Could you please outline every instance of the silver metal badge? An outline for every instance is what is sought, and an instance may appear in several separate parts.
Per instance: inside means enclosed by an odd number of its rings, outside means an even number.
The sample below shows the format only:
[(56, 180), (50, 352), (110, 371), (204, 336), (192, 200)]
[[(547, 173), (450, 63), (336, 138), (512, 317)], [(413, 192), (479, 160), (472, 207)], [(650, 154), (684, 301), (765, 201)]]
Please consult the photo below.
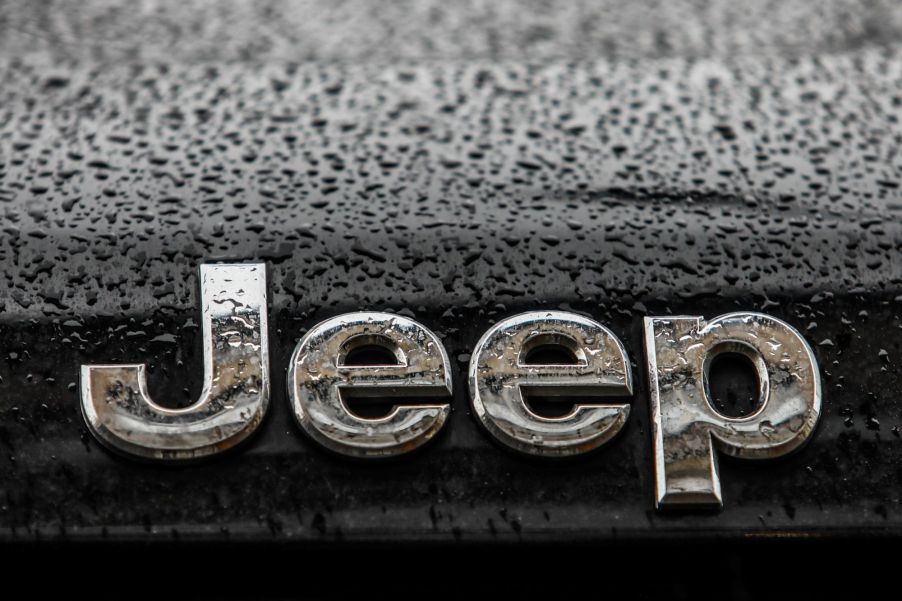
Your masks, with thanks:
[[(523, 393), (533, 389), (547, 396), (573, 395), (588, 396), (627, 396), (632, 394), (631, 369), (625, 350), (615, 335), (599, 323), (576, 314), (555, 311), (525, 313), (503, 320), (486, 332), (476, 345), (470, 362), (469, 379), (472, 406), (475, 414), (486, 430), (505, 445), (520, 452), (542, 456), (564, 456), (581, 454), (601, 446), (617, 434), (626, 422), (631, 408), (628, 404), (577, 403), (567, 415), (559, 417), (544, 417), (533, 412), (524, 400)], [(573, 365), (530, 365), (525, 359), (530, 351), (540, 345), (557, 345), (567, 348), (576, 361)]]
[[(657, 506), (688, 504), (723, 505), (715, 450), (741, 458), (771, 458), (783, 455), (799, 447), (811, 436), (819, 416), (821, 405), (821, 387), (818, 369), (810, 346), (795, 329), (778, 319), (758, 313), (734, 313), (721, 316), (706, 323), (701, 317), (645, 317), (645, 338), (649, 380)], [(739, 418), (722, 415), (713, 408), (707, 386), (710, 363), (717, 355), (726, 351), (746, 355), (756, 369), (759, 385), (759, 408), (753, 414)]]
[(201, 265), (199, 272), (204, 366), (204, 385), (199, 401), (184, 409), (170, 409), (155, 403), (148, 394), (144, 365), (83, 365), (81, 371), (81, 397), (83, 413), (91, 432), (102, 442), (113, 449), (145, 459), (178, 460), (194, 459), (224, 451), (245, 439), (258, 427), (266, 412), (269, 400), (269, 378), (266, 291), (266, 269), (263, 263)]
[[(360, 312), (338, 316), (317, 325), (300, 340), (291, 358), (288, 379), (288, 390), (297, 421), (310, 437), (333, 452), (356, 457), (384, 457), (404, 454), (426, 443), (442, 428), (450, 412), (450, 404), (398, 405), (385, 417), (374, 419), (360, 417), (349, 410), (343, 399), (352, 394), (370, 397), (443, 397), (451, 394), (452, 384), (448, 357), (436, 335), (420, 324), (408, 318), (388, 313)], [(364, 345), (376, 345), (389, 351), (396, 359), (395, 365), (346, 365), (345, 360), (353, 350)]]

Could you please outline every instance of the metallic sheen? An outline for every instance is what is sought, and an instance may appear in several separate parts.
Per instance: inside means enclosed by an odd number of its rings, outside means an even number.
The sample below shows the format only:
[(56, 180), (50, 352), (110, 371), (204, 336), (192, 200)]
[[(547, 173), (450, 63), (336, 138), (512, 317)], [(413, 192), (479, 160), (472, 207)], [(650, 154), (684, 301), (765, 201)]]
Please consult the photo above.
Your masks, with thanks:
[(185, 460), (215, 454), (234, 446), (255, 431), (265, 414), (269, 401), (266, 275), (265, 265), (261, 263), (201, 265), (199, 269), (204, 367), (204, 384), (199, 401), (188, 407), (174, 410), (155, 403), (148, 394), (145, 365), (83, 365), (81, 369), (81, 393), (82, 409), (89, 428), (100, 441), (115, 450), (144, 459)]
[[(288, 390), (297, 421), (310, 437), (333, 452), (355, 457), (386, 457), (404, 454), (428, 442), (443, 426), (450, 412), (450, 404), (397, 405), (387, 416), (375, 419), (363, 418), (352, 413), (342, 399), (351, 394), (368, 397), (433, 397), (451, 395), (452, 385), (448, 356), (436, 335), (419, 323), (399, 315), (373, 312), (357, 312), (332, 318), (314, 327), (300, 340), (291, 358), (288, 379)], [(378, 345), (394, 353), (397, 365), (344, 365), (345, 359), (356, 347)]]
[[(533, 389), (547, 396), (579, 395), (588, 396), (628, 396), (632, 394), (632, 382), (630, 365), (622, 344), (612, 332), (593, 320), (567, 312), (544, 311), (520, 314), (501, 321), (485, 333), (475, 347), (469, 369), (469, 379), (472, 407), (481, 424), (504, 445), (527, 454), (543, 456), (564, 456), (581, 454), (601, 446), (616, 435), (626, 422), (631, 407), (627, 404), (576, 404), (567, 415), (551, 418), (535, 414), (524, 401), (523, 393)], [(528, 365), (525, 360), (531, 350), (544, 345), (562, 346), (570, 350), (577, 360), (575, 365)]]
[[(645, 317), (645, 337), (648, 366), (657, 506), (690, 504), (723, 505), (715, 450), (741, 458), (773, 458), (786, 454), (802, 445), (812, 434), (821, 410), (821, 383), (815, 359), (809, 345), (794, 328), (782, 321), (764, 314), (743, 312), (723, 315), (706, 323), (701, 317)], [(711, 361), (718, 355), (727, 352), (744, 354), (755, 367), (759, 384), (759, 407), (753, 414), (739, 418), (722, 415), (712, 407), (707, 383)]]

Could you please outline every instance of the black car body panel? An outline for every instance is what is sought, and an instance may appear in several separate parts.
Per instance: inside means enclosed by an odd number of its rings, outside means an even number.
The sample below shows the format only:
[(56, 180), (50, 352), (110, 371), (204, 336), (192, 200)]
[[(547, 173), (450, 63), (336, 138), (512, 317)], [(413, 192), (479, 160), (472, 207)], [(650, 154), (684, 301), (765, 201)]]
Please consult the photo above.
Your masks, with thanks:
[[(787, 3), (736, 4), (612, 3), (598, 7), (560, 1), (541, 9), (504, 1), (493, 5), (310, 3), (298, 17), (292, 4), (224, 3), (213, 9), (180, 4), (16, 3), (3, 8), (0, 74), (0, 264), (5, 282), (0, 299), (0, 539), (7, 541), (293, 541), (319, 545), (376, 542), (602, 541), (884, 536), (902, 533), (902, 383), (898, 366), (902, 359), (902, 124), (902, 16), (897, 3), (818, 3), (817, 19)], [(813, 346), (823, 377), (823, 413), (813, 441), (790, 457), (766, 463), (721, 460), (724, 510), (659, 512), (654, 507), (642, 316), (689, 314), (709, 318), (736, 310), (763, 311), (795, 325)], [(256, 259), (269, 263), (272, 390), (270, 414), (253, 440), (221, 457), (187, 466), (146, 465), (106, 452), (91, 437), (79, 411), (78, 369), (82, 363), (148, 363), (152, 395), (192, 401), (200, 389), (197, 268), (201, 262)], [(316, 448), (293, 422), (284, 385), (288, 359), (299, 338), (321, 319), (357, 309), (401, 312), (437, 332), (453, 361), (454, 394), (450, 420), (440, 438), (411, 456), (384, 462), (348, 461)], [(587, 314), (611, 328), (627, 346), (636, 383), (630, 419), (620, 437), (599, 452), (577, 460), (535, 461), (494, 445), (470, 414), (465, 373), (473, 345), (490, 324), (521, 311), (554, 308)]]

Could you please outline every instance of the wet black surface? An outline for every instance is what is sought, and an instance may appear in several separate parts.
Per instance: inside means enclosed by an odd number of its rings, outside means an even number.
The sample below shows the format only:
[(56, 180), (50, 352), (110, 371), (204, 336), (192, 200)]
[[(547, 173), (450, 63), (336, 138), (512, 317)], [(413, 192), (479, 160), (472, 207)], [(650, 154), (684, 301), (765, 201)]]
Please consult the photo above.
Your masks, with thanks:
[[(902, 205), (900, 11), (893, 3), (757, 3), (740, 14), (727, 3), (684, 4), (625, 3), (624, 7), (524, 9), (502, 1), (490, 15), (426, 2), (365, 9), (342, 3), (359, 21), (328, 20), (313, 2), (308, 30), (293, 31), (290, 6), (231, 3), (218, 10), (164, 2), (165, 10), (87, 3), (71, 9), (43, 3), (3, 7), (0, 73), (0, 303), (0, 537), (7, 540), (406, 541), (591, 541), (877, 536), (902, 532), (902, 384), (897, 366), (902, 359)], [(824, 380), (824, 412), (813, 442), (793, 457), (763, 464), (720, 459), (725, 508), (721, 513), (655, 513), (641, 322), (644, 315), (692, 314), (710, 317), (734, 310), (760, 310), (791, 322), (813, 345)], [(151, 392), (160, 403), (189, 404), (200, 388), (196, 265), (220, 259), (269, 261), (274, 402), (258, 436), (242, 449), (203, 464), (176, 468), (143, 465), (105, 453), (90, 437), (78, 410), (77, 369), (84, 362), (149, 362)], [(323, 318), (358, 309), (398, 311), (417, 319), (441, 336), (455, 367), (453, 413), (440, 439), (422, 451), (394, 462), (360, 463), (334, 458), (303, 437), (291, 419), (284, 382), (288, 358), (301, 334)], [(508, 315), (541, 307), (585, 312), (611, 328), (628, 348), (637, 385), (632, 414), (622, 436), (589, 458), (549, 463), (517, 457), (492, 444), (469, 414), (464, 375), (472, 345), (491, 324)]]

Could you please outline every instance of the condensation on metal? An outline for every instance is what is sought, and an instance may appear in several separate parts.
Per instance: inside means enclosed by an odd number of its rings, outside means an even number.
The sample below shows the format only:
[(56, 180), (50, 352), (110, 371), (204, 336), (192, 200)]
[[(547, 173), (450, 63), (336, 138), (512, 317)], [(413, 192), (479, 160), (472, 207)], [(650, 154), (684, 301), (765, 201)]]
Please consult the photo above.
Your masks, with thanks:
[[(577, 403), (568, 414), (560, 417), (545, 417), (532, 412), (522, 396), (532, 390), (547, 396), (628, 396), (632, 394), (632, 381), (630, 365), (622, 344), (612, 332), (597, 322), (576, 314), (555, 311), (526, 313), (503, 320), (484, 334), (475, 347), (469, 369), (469, 382), (473, 411), (485, 429), (506, 446), (527, 454), (543, 456), (564, 456), (581, 454), (603, 445), (620, 431), (629, 416), (630, 406), (626, 404), (599, 404)], [(533, 365), (526, 362), (527, 354), (538, 346), (547, 344), (564, 346), (577, 358), (575, 365)]]
[[(723, 315), (706, 323), (701, 317), (645, 317), (645, 338), (649, 380), (657, 506), (680, 505), (723, 505), (715, 450), (740, 458), (774, 458), (793, 451), (809, 439), (816, 425), (821, 410), (821, 384), (816, 361), (809, 345), (793, 327), (773, 317), (758, 313), (744, 312)], [(720, 414), (712, 405), (707, 384), (711, 362), (719, 355), (726, 352), (739, 353), (747, 357), (755, 367), (759, 384), (759, 407), (753, 414), (743, 417), (731, 417)]]
[(90, 430), (100, 441), (115, 450), (145, 459), (186, 460), (218, 453), (234, 446), (254, 432), (262, 420), (269, 404), (269, 363), (268, 355), (266, 269), (264, 263), (201, 265), (199, 269), (204, 370), (204, 382), (200, 398), (191, 406), (179, 409), (168, 408), (155, 403), (148, 394), (145, 365), (83, 365), (81, 371), (81, 401), (83, 413)]
[[(415, 397), (445, 397), (452, 393), (449, 359), (444, 348), (434, 333), (415, 321), (398, 315), (374, 312), (358, 312), (338, 316), (317, 325), (300, 340), (291, 358), (288, 379), (288, 389), (295, 416), (302, 429), (314, 440), (330, 450), (344, 455), (363, 458), (397, 456), (416, 449), (430, 440), (440, 431), (450, 412), (450, 404), (396, 405), (387, 416), (374, 419), (357, 416), (350, 411), (343, 400), (348, 394), (368, 398)], [(392, 353), (397, 361), (396, 365), (346, 365), (345, 360), (351, 351), (365, 345), (381, 346)]]

